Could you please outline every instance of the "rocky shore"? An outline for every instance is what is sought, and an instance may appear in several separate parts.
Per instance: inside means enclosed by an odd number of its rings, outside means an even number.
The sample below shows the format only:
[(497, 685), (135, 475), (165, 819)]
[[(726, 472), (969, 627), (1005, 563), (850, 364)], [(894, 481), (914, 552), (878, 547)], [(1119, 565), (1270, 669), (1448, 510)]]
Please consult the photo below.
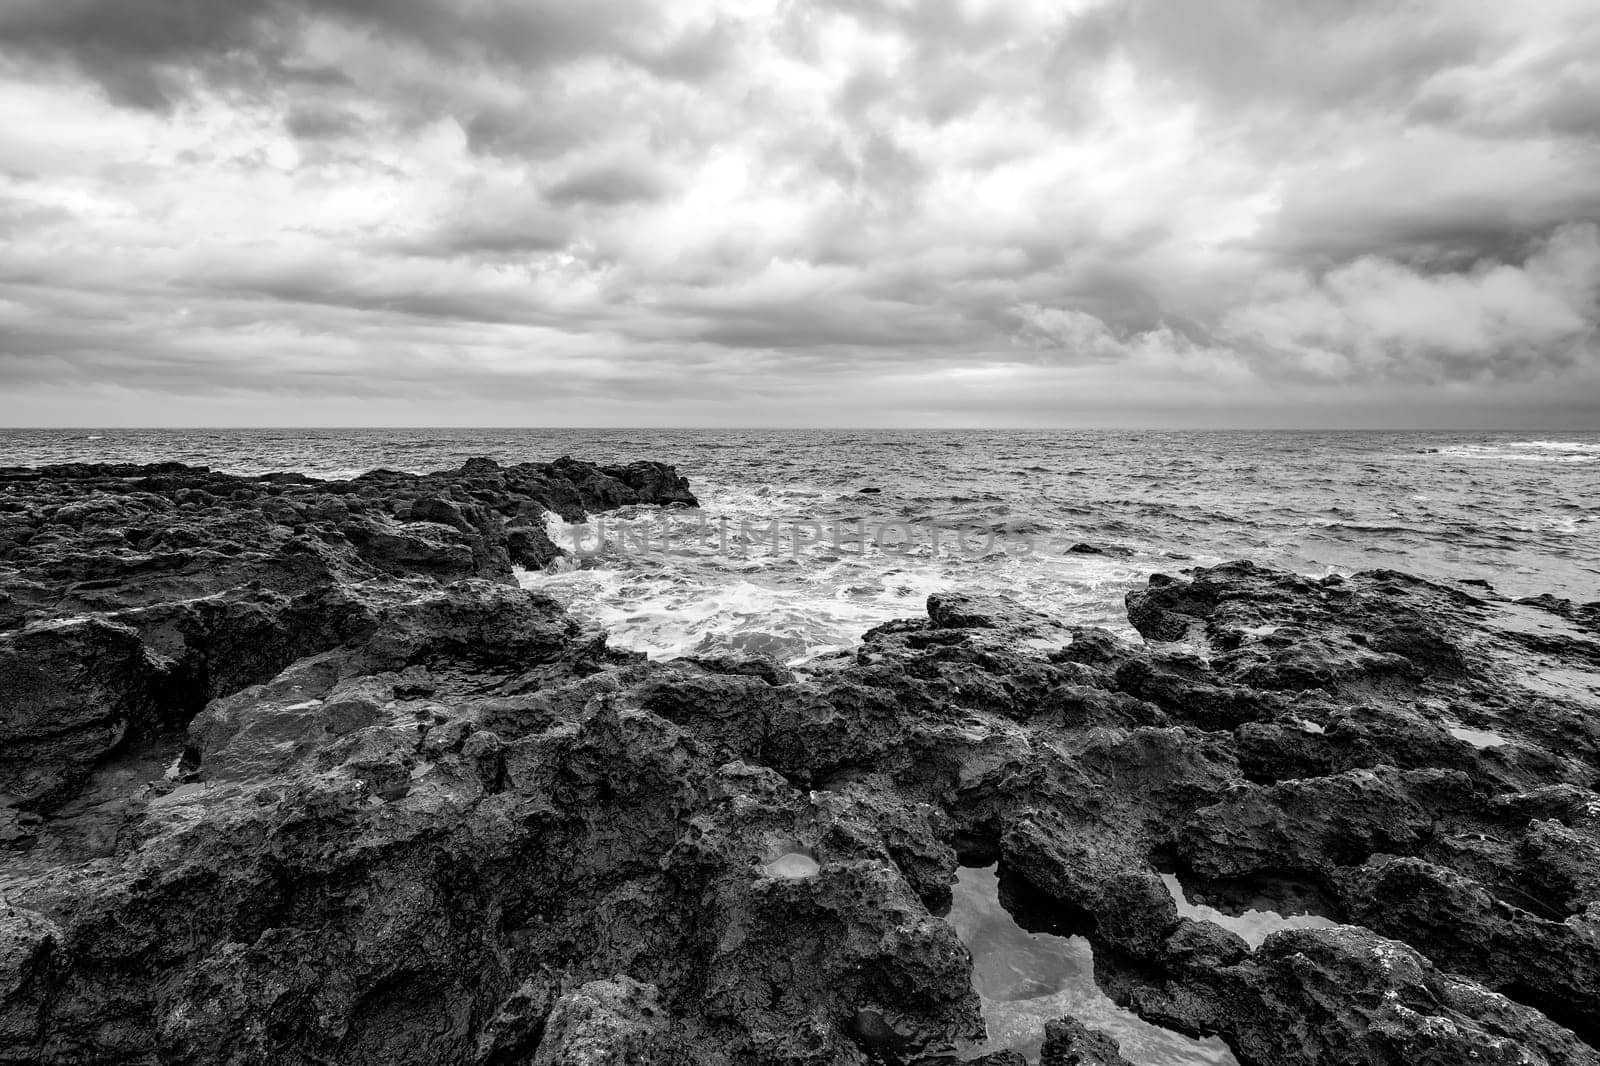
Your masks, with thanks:
[[(998, 864), (1001, 899), (1026, 928), (1087, 936), (1101, 988), (1151, 1022), (1191, 1035), (1220, 1035), (1241, 1063), (1598, 1063), (1600, 1031), (1600, 604), (1503, 597), (1386, 571), (1315, 580), (1241, 563), (1152, 578), (1127, 601), (1138, 644), (979, 596), (930, 596), (926, 617), (879, 626), (855, 651), (793, 671), (761, 658), (650, 661), (619, 649), (512, 576), (556, 557), (541, 522), (632, 505), (693, 505), (689, 484), (661, 463), (605, 468), (568, 459), (505, 468), (485, 459), (429, 476), (377, 471), (349, 481), (233, 476), (176, 464), (0, 470), (0, 1063), (1008, 1063), (1019, 1056), (982, 1050), (983, 1025), (967, 952), (945, 919), (957, 866)], [(1258, 945), (1179, 910), (1163, 872), (1223, 907), (1263, 898), (1340, 924), (1275, 932)], [(1045, 1063), (1119, 1063), (1115, 1043), (1067, 1018), (1048, 1027)]]

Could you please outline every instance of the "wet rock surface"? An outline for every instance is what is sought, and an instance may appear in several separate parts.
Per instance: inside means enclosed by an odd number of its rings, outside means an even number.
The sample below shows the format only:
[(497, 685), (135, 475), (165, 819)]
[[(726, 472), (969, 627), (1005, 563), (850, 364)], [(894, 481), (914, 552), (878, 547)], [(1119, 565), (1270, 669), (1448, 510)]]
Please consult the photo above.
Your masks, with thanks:
[[(1142, 645), (979, 596), (931, 596), (927, 618), (879, 626), (856, 651), (795, 671), (755, 659), (644, 661), (511, 581), (513, 531), (615, 505), (691, 503), (686, 483), (653, 463), (603, 470), (571, 461), (507, 469), (479, 460), (426, 478), (383, 472), (336, 484), (285, 475), (245, 479), (176, 467), (0, 470), (0, 668), (5, 802), (0, 819), (0, 1061), (23, 1063), (840, 1063), (957, 1061), (983, 1045), (969, 954), (944, 918), (957, 866), (998, 864), (1001, 900), (1024, 928), (1089, 938), (1100, 987), (1147, 1020), (1189, 1035), (1220, 1035), (1241, 1063), (1600, 1063), (1600, 696), (1600, 643), (1591, 606), (1550, 599), (1514, 603), (1385, 571), (1317, 581), (1242, 563), (1152, 579), (1127, 605)], [(1180, 911), (1160, 872), (1174, 869), (1213, 906), (1272, 899), (1284, 913), (1313, 907), (1341, 925), (1273, 931), (1258, 945)], [(1046, 1061), (1118, 1062), (1115, 1040), (1067, 1019), (1043, 1032)], [(1450, 730), (1491, 732), (1505, 743), (1479, 747)]]
[(1130, 1066), (1128, 1060), (1123, 1057), (1115, 1040), (1101, 1032), (1089, 1029), (1072, 1018), (1063, 1018), (1048, 1023), (1039, 1066)]
[(472, 459), (459, 470), (420, 475), (377, 470), (350, 481), (323, 481), (292, 473), (242, 477), (175, 463), (0, 468), (0, 687), (8, 701), (0, 725), (0, 794), (27, 808), (45, 808), (69, 798), (93, 760), (125, 743), (187, 722), (209, 699), (267, 679), (299, 658), (371, 635), (385, 603), (415, 594), (404, 582), (435, 584), (473, 578), (512, 583), (512, 565), (541, 567), (560, 554), (543, 529), (547, 510), (577, 522), (586, 513), (628, 504), (694, 504), (688, 485), (669, 465), (642, 462), (607, 469), (565, 458), (554, 463), (502, 466), (488, 459)]

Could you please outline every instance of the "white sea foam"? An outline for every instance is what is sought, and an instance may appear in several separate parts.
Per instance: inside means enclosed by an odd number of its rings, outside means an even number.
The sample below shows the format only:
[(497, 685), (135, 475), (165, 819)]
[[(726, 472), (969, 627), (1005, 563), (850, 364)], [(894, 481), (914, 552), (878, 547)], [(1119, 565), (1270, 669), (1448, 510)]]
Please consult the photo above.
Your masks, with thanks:
[(1568, 441), (1490, 441), (1478, 443), (1462, 443), (1446, 445), (1438, 449), (1439, 454), (1467, 460), (1539, 463), (1600, 463), (1600, 443)]
[(851, 647), (867, 629), (894, 618), (921, 615), (927, 594), (935, 588), (925, 576), (861, 574), (848, 584), (840, 584), (835, 577), (840, 565), (819, 573), (810, 588), (768, 584), (734, 576), (721, 580), (635, 566), (627, 568), (583, 567), (557, 573), (529, 574), (523, 583), (554, 595), (578, 615), (597, 621), (607, 629), (614, 644), (664, 659), (693, 654), (737, 653), (766, 655), (794, 665), (821, 654)]
[[(672, 512), (633, 506), (571, 523), (547, 512), (545, 526), (554, 544), (573, 554), (539, 573), (520, 574), (522, 584), (554, 595), (578, 615), (606, 627), (613, 644), (662, 658), (717, 653), (762, 654), (792, 665), (856, 646), (866, 630), (894, 619), (923, 617), (929, 594), (950, 589), (1005, 593), (1026, 604), (1082, 623), (1104, 625), (1133, 636), (1119, 610), (1106, 610), (1149, 569), (1127, 558), (1020, 549), (997, 536), (985, 554), (983, 537), (969, 537), (964, 551), (947, 530), (935, 551), (931, 538), (918, 528), (904, 550), (896, 545), (907, 533), (904, 516), (870, 496), (856, 498), (804, 483), (786, 486), (700, 485), (701, 510)], [(850, 539), (856, 519), (867, 532), (864, 544)], [(882, 546), (872, 533), (890, 525)]]
[(1590, 442), (1547, 440), (1537, 440), (1535, 441), (1511, 442), (1509, 446), (1515, 448), (1534, 449), (1550, 451), (1592, 453), (1600, 453), (1600, 443)]

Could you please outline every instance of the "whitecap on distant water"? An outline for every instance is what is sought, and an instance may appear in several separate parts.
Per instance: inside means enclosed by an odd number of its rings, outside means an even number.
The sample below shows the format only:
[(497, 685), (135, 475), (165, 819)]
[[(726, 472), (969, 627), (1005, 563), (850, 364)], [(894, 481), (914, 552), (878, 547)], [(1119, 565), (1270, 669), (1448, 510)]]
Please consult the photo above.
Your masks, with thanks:
[(1532, 441), (1507, 440), (1444, 445), (1438, 449), (1439, 454), (1456, 458), (1486, 461), (1565, 463), (1600, 463), (1600, 442), (1544, 440)]
[(1552, 451), (1590, 453), (1600, 454), (1600, 443), (1592, 442), (1545, 440), (1511, 442), (1509, 447)]

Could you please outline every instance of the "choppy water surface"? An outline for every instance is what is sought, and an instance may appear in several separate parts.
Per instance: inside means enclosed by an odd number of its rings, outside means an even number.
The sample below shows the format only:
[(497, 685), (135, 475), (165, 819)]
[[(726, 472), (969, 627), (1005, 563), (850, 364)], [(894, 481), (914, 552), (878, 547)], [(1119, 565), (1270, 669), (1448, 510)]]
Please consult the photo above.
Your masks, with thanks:
[[(453, 466), (476, 454), (511, 462), (571, 455), (606, 463), (648, 457), (675, 463), (692, 481), (712, 536), (657, 545), (660, 516), (649, 509), (608, 517), (608, 536), (626, 548), (524, 579), (612, 629), (614, 642), (661, 655), (734, 650), (760, 651), (791, 662), (853, 644), (872, 624), (921, 613), (928, 592), (956, 588), (1005, 592), (1069, 621), (1125, 627), (1121, 596), (1149, 573), (1243, 557), (1312, 574), (1389, 566), (1439, 580), (1484, 579), (1509, 595), (1552, 593), (1581, 600), (1600, 599), (1600, 434), (946, 431), (432, 430), (0, 430), (0, 463), (181, 460), (241, 472), (288, 469), (343, 477), (377, 466), (421, 471)], [(916, 529), (906, 551), (892, 525), (887, 547), (835, 545), (830, 531), (858, 520), (871, 532), (890, 523), (938, 523), (970, 531), (963, 551), (945, 537), (937, 553)], [(789, 531), (805, 522), (822, 523), (821, 536), (804, 524), (798, 551)], [(1071, 553), (1081, 543), (1110, 550), (1102, 555)], [(764, 531), (780, 522), (778, 547)], [(555, 527), (570, 543), (579, 531)]]

